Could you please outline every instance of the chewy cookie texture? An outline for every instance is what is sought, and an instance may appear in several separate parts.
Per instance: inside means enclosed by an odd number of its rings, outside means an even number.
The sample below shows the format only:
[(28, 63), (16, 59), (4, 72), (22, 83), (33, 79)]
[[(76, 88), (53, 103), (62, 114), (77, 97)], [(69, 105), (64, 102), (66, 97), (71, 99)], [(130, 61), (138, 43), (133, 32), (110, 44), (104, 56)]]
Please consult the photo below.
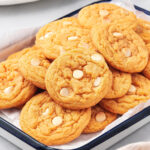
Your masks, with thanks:
[(143, 76), (139, 74), (133, 74), (132, 77), (132, 82), (130, 87), (126, 95), (122, 96), (121, 98), (113, 99), (103, 99), (99, 104), (107, 110), (111, 112), (119, 114), (123, 114), (140, 103), (145, 102), (150, 99), (150, 80)]
[(54, 102), (46, 91), (35, 96), (26, 104), (21, 113), (20, 120), (20, 124), (22, 129), (28, 134), (32, 136), (39, 141), (47, 145), (58, 145), (66, 143), (71, 141), (79, 136), (87, 125), (91, 117), (91, 108), (79, 110), (69, 110), (62, 107)]
[(44, 53), (46, 57), (50, 59), (54, 59), (61, 55), (67, 51), (69, 51), (73, 49), (80, 49), (82, 48), (87, 49), (96, 50), (96, 49), (92, 42), (90, 38), (90, 30), (83, 28), (78, 22), (77, 18), (66, 18), (48, 24), (41, 28), (36, 37), (36, 44), (42, 48)]
[(108, 67), (102, 55), (99, 54), (93, 51), (87, 50), (75, 50), (67, 53), (61, 56), (52, 63), (49, 68), (47, 72), (45, 80), (47, 89), (52, 98), (59, 104), (67, 108), (74, 109), (80, 109), (87, 108), (93, 106), (99, 102), (107, 93), (109, 88), (110, 77), (109, 76), (111, 75)]
[(49, 23), (40, 29), (36, 36), (35, 45), (22, 50), (9, 56), (6, 61), (0, 63), (0, 109), (6, 109), (16, 107), (23, 106), (20, 117), (20, 125), (22, 130), (40, 142), (47, 145), (56, 145), (65, 144), (77, 138), (82, 134), (92, 133), (97, 132), (102, 130), (116, 119), (117, 115), (121, 115), (137, 105), (150, 99), (150, 61), (149, 57), (150, 47), (150, 22), (137, 18), (135, 14), (114, 4), (104, 3), (87, 6), (79, 11), (78, 18), (70, 17), (62, 19)]
[(20, 58), (19, 63), (19, 69), (23, 76), (32, 83), (38, 87), (42, 89), (46, 89), (45, 84), (44, 79), (45, 81), (45, 75), (48, 68), (50, 64), (50, 62), (44, 55), (41, 51), (41, 49), (33, 47), (34, 48), (30, 48), (30, 51), (25, 54)]

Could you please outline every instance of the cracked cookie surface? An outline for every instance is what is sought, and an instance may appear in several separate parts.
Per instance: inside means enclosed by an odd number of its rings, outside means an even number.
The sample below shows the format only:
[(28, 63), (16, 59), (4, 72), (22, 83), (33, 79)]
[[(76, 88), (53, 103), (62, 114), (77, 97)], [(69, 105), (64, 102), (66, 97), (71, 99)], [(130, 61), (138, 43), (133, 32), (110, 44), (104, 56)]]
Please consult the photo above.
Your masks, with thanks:
[(47, 59), (46, 58), (40, 49), (41, 48), (38, 48), (34, 50), (28, 52), (20, 58), (19, 63), (19, 69), (23, 76), (28, 80), (38, 87), (43, 89), (47, 88), (45, 86), (45, 75), (48, 68), (50, 64), (50, 61)]
[(88, 124), (91, 117), (91, 108), (80, 110), (72, 110), (66, 109), (59, 105), (54, 102), (48, 94), (46, 91), (35, 96), (28, 102), (26, 104), (23, 109), (21, 113), (20, 119), (20, 123), (22, 130), (42, 143), (48, 145), (58, 145), (67, 143), (73, 140), (79, 136), (87, 125)]
[(83, 133), (92, 133), (100, 131), (104, 129), (104, 128), (115, 120), (116, 120), (117, 116), (117, 115), (107, 111), (108, 110), (105, 110), (98, 105), (97, 105), (91, 108), (91, 119), (89, 123), (83, 131)]
[(3, 109), (15, 107), (19, 106), (23, 104), (27, 101), (33, 96), (36, 91), (37, 88), (31, 83), (25, 79), (24, 78), (20, 73), (18, 70), (18, 65), (16, 64), (16, 60), (6, 60), (8, 61), (1, 62), (0, 65), (0, 109)]
[[(52, 59), (54, 59), (66, 52), (74, 49), (81, 48), (87, 49), (96, 50), (96, 49), (91, 40), (90, 34), (90, 30), (84, 28), (80, 26), (76, 18), (67, 18), (53, 22), (50, 23), (44, 26), (38, 33), (36, 37), (36, 44), (43, 48), (43, 52), (47, 58)], [(67, 24), (65, 23), (66, 21), (67, 23)]]
[(133, 74), (132, 77), (132, 83), (130, 88), (127, 94), (124, 96), (120, 98), (112, 99), (103, 99), (100, 103), (101, 106), (107, 110), (111, 112), (119, 114), (123, 114), (129, 110), (130, 109), (134, 107), (143, 102), (145, 102), (150, 99), (150, 80), (139, 74)]
[(109, 84), (110, 74), (111, 76), (110, 71), (102, 55), (93, 51), (89, 50), (72, 50), (59, 57), (55, 60), (53, 62), (48, 69), (45, 80), (46, 84), (46, 88), (48, 91), (50, 95), (56, 102), (65, 107), (72, 109), (80, 109), (87, 108), (96, 104), (106, 95), (110, 87)]
[(107, 25), (96, 25), (92, 30), (92, 39), (94, 44), (97, 48), (99, 52), (103, 55), (110, 65), (119, 70), (125, 72), (133, 73), (140, 72), (144, 69), (148, 61), (148, 50), (145, 44), (141, 38), (131, 29), (122, 29), (119, 25), (115, 24), (111, 24)]

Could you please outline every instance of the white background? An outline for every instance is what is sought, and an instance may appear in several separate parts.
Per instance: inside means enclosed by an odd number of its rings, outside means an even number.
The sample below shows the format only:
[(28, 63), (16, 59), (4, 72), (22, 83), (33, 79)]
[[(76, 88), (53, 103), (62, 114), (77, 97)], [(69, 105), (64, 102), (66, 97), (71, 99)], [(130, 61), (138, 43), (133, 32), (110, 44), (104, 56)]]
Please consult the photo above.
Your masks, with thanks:
[[(6, 6), (0, 7), (0, 32), (3, 31), (8, 30), (12, 30), (26, 27), (27, 28), (37, 24), (38, 25), (42, 25), (61, 16), (63, 15), (61, 14), (66, 14), (80, 7), (85, 5), (91, 1), (93, 0), (41, 0), (41, 1), (33, 3), (21, 5), (11, 6)], [(123, 140), (111, 147), (109, 150), (115, 150), (115, 149), (127, 144), (140, 141), (150, 141), (150, 123), (143, 127), (139, 130), (127, 137)], [(0, 150), (20, 150), (20, 149), (1, 137), (0, 138)], [(150, 0), (133, 0), (133, 2), (137, 5), (150, 11)], [(98, 148), (93, 148), (93, 150), (98, 150)]]

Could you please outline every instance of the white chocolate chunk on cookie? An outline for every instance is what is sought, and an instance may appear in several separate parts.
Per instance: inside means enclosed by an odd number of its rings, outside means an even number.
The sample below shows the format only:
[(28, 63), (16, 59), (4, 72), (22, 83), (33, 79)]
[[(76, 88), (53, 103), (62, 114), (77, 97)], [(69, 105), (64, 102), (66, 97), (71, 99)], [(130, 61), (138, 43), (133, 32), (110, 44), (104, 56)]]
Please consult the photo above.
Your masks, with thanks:
[(79, 70), (74, 70), (73, 73), (73, 77), (76, 79), (81, 79), (83, 76), (83, 71)]
[(53, 117), (52, 124), (56, 126), (57, 126), (61, 125), (63, 120), (62, 121), (62, 117), (58, 116), (54, 118)]
[(106, 120), (106, 116), (104, 112), (99, 112), (96, 116), (96, 118), (95, 118), (97, 122), (102, 122)]

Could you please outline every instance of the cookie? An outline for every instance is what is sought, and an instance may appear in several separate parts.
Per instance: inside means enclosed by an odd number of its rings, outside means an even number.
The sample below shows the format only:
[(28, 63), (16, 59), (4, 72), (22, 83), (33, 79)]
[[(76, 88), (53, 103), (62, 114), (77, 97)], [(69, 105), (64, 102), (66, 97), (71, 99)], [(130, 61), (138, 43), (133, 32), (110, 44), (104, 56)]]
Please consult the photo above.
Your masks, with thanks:
[(143, 71), (144, 76), (148, 78), (149, 80), (150, 78), (150, 57), (148, 61), (148, 62), (144, 70)]
[(102, 130), (108, 125), (115, 120), (116, 120), (117, 116), (117, 115), (107, 111), (101, 108), (100, 105), (95, 105), (97, 106), (92, 107), (91, 112), (91, 119), (89, 123), (83, 131), (83, 133), (92, 133), (97, 132)]
[(81, 25), (87, 28), (91, 28), (92, 27), (96, 24), (108, 24), (117, 20), (122, 20), (123, 22), (123, 26), (127, 27), (132, 26), (135, 24), (136, 20), (136, 16), (131, 12), (114, 4), (106, 3), (102, 3), (100, 4), (95, 4), (85, 7), (79, 12), (78, 19)]
[[(92, 43), (91, 40), (90, 34), (90, 30), (82, 28), (78, 23), (76, 18), (64, 18), (66, 19), (59, 20), (51, 23), (43, 27), (38, 33), (36, 37), (36, 44), (43, 48), (43, 52), (47, 58), (52, 59), (54, 59), (66, 52), (74, 49), (81, 48), (87, 49), (96, 50), (96, 49)], [(71, 23), (66, 25), (66, 23), (64, 25), (64, 22), (70, 22)]]
[(25, 79), (29, 80), (32, 83), (38, 87), (43, 89), (47, 88), (45, 86), (45, 78), (46, 72), (50, 64), (50, 61), (46, 59), (46, 58), (43, 54), (41, 50), (37, 48), (38, 49), (34, 50), (28, 52), (20, 58), (19, 63), (19, 71), (21, 72)]
[(129, 110), (130, 109), (134, 107), (143, 102), (145, 102), (150, 99), (150, 80), (139, 74), (133, 74), (132, 77), (132, 83), (128, 92), (126, 95), (120, 98), (112, 99), (103, 99), (100, 103), (101, 106), (107, 110), (113, 113), (119, 114), (123, 114)]
[(20, 125), (22, 130), (40, 142), (49, 146), (50, 145), (58, 145), (67, 143), (77, 138), (82, 132), (89, 122), (91, 117), (91, 110), (90, 108), (81, 110), (72, 110), (66, 109), (55, 103), (48, 94), (46, 91), (35, 96), (29, 101), (28, 101), (24, 107), (21, 112), (20, 121)]
[(123, 96), (127, 93), (130, 87), (131, 83), (131, 76), (130, 74), (118, 71), (112, 68), (110, 68), (110, 69), (112, 73), (113, 78), (112, 80), (112, 84), (110, 89), (106, 95), (105, 98), (109, 98), (109, 99), (122, 97)]
[(74, 109), (80, 109), (87, 108), (93, 106), (99, 102), (107, 93), (109, 89), (110, 70), (109, 69), (102, 55), (90, 50), (73, 50), (68, 52), (54, 60), (52, 64), (50, 66), (47, 71), (46, 78), (45, 77), (46, 88), (50, 95), (54, 100), (54, 101), (63, 106), (67, 108)]
[(16, 61), (10, 60), (6, 60), (8, 61), (1, 62), (0, 65), (0, 109), (5, 109), (19, 106), (23, 104), (27, 101), (33, 96), (37, 89), (35, 86), (28, 81), (24, 79), (22, 75), (20, 74), (18, 70), (18, 65), (14, 62)]
[(146, 45), (149, 44), (150, 44), (150, 22), (146, 21), (147, 20), (138, 19), (138, 28), (136, 28), (136, 31), (139, 35), (144, 41)]
[(103, 25), (96, 25), (92, 30), (92, 39), (94, 44), (97, 48), (99, 52), (103, 55), (110, 65), (119, 70), (125, 72), (132, 73), (141, 72), (145, 67), (147, 63), (148, 59), (148, 50), (143, 41), (135, 32), (134, 30), (130, 29), (126, 29), (120, 28), (122, 27), (117, 24), (115, 24), (111, 23), (113, 24)]
[(29, 51), (33, 50), (35, 47), (31, 48), (33, 49), (29, 48), (26, 48), (20, 51), (14, 53), (9, 56), (8, 56), (7, 60), (14, 60), (18, 61), (20, 58), (21, 57)]

